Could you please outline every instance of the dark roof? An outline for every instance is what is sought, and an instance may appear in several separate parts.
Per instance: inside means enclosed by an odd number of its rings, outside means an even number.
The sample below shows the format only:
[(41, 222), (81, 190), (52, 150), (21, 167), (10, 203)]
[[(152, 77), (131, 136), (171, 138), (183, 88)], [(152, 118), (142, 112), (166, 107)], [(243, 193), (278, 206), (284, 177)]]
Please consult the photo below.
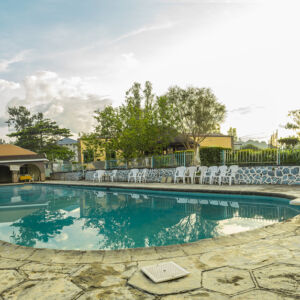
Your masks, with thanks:
[(60, 140), (56, 143), (59, 145), (63, 145), (76, 144), (78, 143), (77, 140), (76, 140), (69, 138), (64, 138)]

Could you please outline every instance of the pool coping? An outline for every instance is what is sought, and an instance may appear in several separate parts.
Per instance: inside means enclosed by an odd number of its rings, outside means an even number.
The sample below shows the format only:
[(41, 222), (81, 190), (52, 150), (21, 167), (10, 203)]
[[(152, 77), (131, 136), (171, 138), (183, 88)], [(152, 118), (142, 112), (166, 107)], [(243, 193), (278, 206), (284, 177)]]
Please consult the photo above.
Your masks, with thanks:
[[(300, 214), (292, 218), (278, 223), (252, 230), (188, 243), (165, 246), (141, 248), (134, 248), (115, 250), (61, 250), (42, 248), (34, 248), (16, 245), (8, 242), (0, 241), (0, 258), (23, 262), (26, 264), (43, 264), (68, 266), (75, 265), (82, 266), (98, 264), (105, 265), (135, 264), (139, 266), (149, 263), (158, 262), (167, 260), (179, 260), (188, 259), (192, 260), (199, 256), (203, 256), (220, 251), (226, 251), (233, 248), (257, 242), (263, 244), (267, 241), (274, 240), (276, 245), (281, 243), (292, 234), (300, 237)], [(281, 197), (288, 199), (293, 199), (300, 198), (300, 187), (294, 186), (281, 187), (275, 186), (230, 186), (212, 187), (191, 185), (153, 184), (113, 183), (115, 184), (83, 182), (75, 182), (48, 181), (36, 184), (45, 184), (64, 185), (98, 187), (109, 188), (146, 189), (167, 191), (214, 193), (261, 195)], [(133, 275), (128, 278), (126, 282), (126, 286), (134, 287), (146, 295), (158, 295), (177, 294), (178, 292), (167, 293), (156, 291), (154, 287), (148, 289), (142, 284), (136, 283), (132, 277), (139, 276), (137, 270)], [(78, 285), (82, 290), (81, 294), (89, 291)], [(290, 265), (296, 263), (292, 260), (287, 262)], [(179, 293), (189, 292), (193, 289), (186, 290)], [(295, 253), (300, 253), (300, 246)], [(253, 262), (253, 269), (257, 266)], [(225, 266), (220, 265), (221, 269)], [(282, 264), (281, 260), (277, 260)]]

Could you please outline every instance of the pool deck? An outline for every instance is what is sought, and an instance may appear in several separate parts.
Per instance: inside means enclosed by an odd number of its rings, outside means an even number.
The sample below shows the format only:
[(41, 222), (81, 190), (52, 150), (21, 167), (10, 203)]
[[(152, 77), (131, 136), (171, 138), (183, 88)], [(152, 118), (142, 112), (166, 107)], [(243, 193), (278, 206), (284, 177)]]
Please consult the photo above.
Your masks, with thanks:
[[(236, 300), (285, 299), (300, 299), (300, 214), (292, 219), (251, 231), (185, 244), (162, 247), (156, 247), (108, 251), (70, 251), (28, 248), (0, 241), (0, 299), (65, 299), (110, 299), (114, 300), (133, 299), (161, 299), (170, 300), (193, 299), (232, 299)], [(259, 185), (237, 186), (220, 186), (169, 184), (102, 183), (49, 181), (45, 183), (131, 188), (174, 189), (179, 190), (241, 193), (266, 193), (270, 195), (285, 195), (291, 198), (300, 198), (300, 186)], [(191, 272), (187, 277), (164, 283), (154, 284), (140, 272), (140, 267), (171, 260)]]

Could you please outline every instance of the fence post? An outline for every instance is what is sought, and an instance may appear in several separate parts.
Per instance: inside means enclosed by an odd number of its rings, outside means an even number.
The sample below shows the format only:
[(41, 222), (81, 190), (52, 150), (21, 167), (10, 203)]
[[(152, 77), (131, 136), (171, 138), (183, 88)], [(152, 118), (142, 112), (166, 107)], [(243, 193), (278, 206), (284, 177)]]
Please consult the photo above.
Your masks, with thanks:
[(186, 152), (184, 150), (183, 154), (184, 152), (184, 168), (186, 165)]
[(280, 165), (281, 161), (280, 163), (280, 150), (281, 149), (277, 148), (277, 165)]
[(226, 164), (225, 154), (225, 150), (221, 150), (221, 154), (220, 152), (221, 158), (221, 164), (224, 165)]
[(152, 156), (151, 159), (151, 167), (153, 170), (154, 166), (154, 156)]

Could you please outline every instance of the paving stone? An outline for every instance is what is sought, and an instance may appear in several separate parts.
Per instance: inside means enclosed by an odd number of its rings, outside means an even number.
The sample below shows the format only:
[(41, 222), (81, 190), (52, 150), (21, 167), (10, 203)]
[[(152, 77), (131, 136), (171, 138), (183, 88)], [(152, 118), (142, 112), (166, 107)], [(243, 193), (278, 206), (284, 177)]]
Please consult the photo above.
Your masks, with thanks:
[(33, 261), (45, 263), (51, 263), (55, 255), (56, 251), (52, 249), (37, 249), (28, 259), (31, 261)]
[(279, 245), (290, 250), (293, 250), (300, 251), (300, 237), (298, 236), (290, 236), (288, 237), (283, 238), (285, 239), (280, 239), (278, 242)]
[(116, 250), (112, 251), (105, 251), (104, 254), (103, 263), (120, 263), (131, 262), (131, 254), (129, 250)]
[(137, 269), (137, 263), (135, 262), (128, 264), (125, 265), (125, 270), (121, 275), (122, 278), (127, 279), (131, 277)]
[(149, 295), (135, 289), (128, 287), (113, 287), (108, 289), (101, 288), (103, 289), (96, 289), (90, 292), (88, 292), (79, 297), (77, 300), (91, 300), (93, 299), (98, 300), (96, 299), (103, 300), (154, 300), (154, 296)]
[(20, 260), (20, 261), (12, 259), (0, 258), (0, 269), (11, 269), (9, 268), (13, 269), (17, 268), (27, 263), (25, 262), (27, 261), (24, 261)]
[(152, 248), (146, 248), (130, 249), (129, 251), (131, 255), (131, 259), (132, 261), (151, 260), (159, 259), (160, 257), (158, 253), (156, 251), (154, 247), (150, 247)]
[(251, 290), (253, 291), (248, 291), (248, 292), (237, 295), (231, 298), (231, 300), (274, 300), (290, 300), (295, 299), (287, 296), (283, 296), (279, 294), (268, 291), (260, 290)]
[(100, 250), (98, 251), (86, 251), (82, 253), (82, 255), (79, 260), (79, 263), (98, 263), (102, 262), (104, 255), (104, 251), (100, 251)]
[(48, 271), (42, 272), (32, 272), (28, 271), (24, 273), (28, 274), (27, 275), (29, 280), (50, 280), (61, 278), (68, 278), (68, 274), (59, 273), (49, 272)]
[(199, 300), (228, 300), (230, 299), (229, 296), (223, 295), (218, 293), (200, 289), (190, 293), (186, 293), (182, 294), (165, 296), (160, 299), (163, 300), (186, 300), (190, 299)]
[(7, 292), (3, 294), (3, 297), (8, 300), (12, 299), (23, 300), (39, 300), (43, 299), (52, 300), (65, 300), (72, 299), (82, 290), (68, 280), (64, 279), (56, 279), (58, 280), (36, 281), (28, 281)]
[(7, 244), (0, 245), (0, 256), (6, 258), (20, 260), (25, 260), (33, 254), (35, 250), (34, 248), (24, 247), (14, 245), (6, 243)]
[(121, 285), (126, 283), (125, 279), (123, 279), (121, 275), (125, 270), (125, 266), (121, 264), (93, 264), (83, 267), (85, 268), (80, 269), (72, 275), (72, 281), (77, 284), (85, 288), (95, 288), (104, 286), (117, 285)]
[(141, 267), (155, 264), (167, 261), (171, 261), (169, 260), (165, 260), (142, 262), (139, 263), (138, 269), (129, 280), (128, 284), (134, 287), (145, 291), (152, 294), (161, 295), (165, 295), (185, 292), (200, 288), (201, 286), (201, 265), (196, 258), (179, 257), (171, 259), (176, 263), (191, 273), (188, 276), (175, 280), (164, 282), (158, 284), (154, 283), (140, 271)]
[(182, 249), (186, 254), (190, 255), (199, 254), (211, 251), (212, 250), (214, 250), (218, 248), (222, 248), (222, 246), (221, 246), (216, 243), (211, 239), (206, 239), (208, 240), (202, 240), (195, 243), (182, 244), (180, 245)]
[(275, 264), (269, 266), (263, 267), (253, 271), (254, 275), (260, 287), (284, 293), (291, 293), (295, 295), (300, 296), (300, 265)]
[(182, 249), (180, 245), (172, 246), (174, 245), (170, 246), (156, 247), (156, 251), (160, 258), (168, 258), (179, 257), (186, 256), (185, 252)]
[(292, 255), (290, 251), (279, 246), (272, 246), (259, 242), (259, 248), (258, 245), (252, 247), (248, 243), (240, 247), (228, 247), (224, 249), (220, 249), (213, 251), (200, 255), (200, 261), (205, 264), (211, 268), (225, 266), (235, 266), (246, 269), (252, 269), (260, 267), (266, 265), (270, 264), (279, 259), (291, 259)]
[(230, 295), (232, 295), (255, 287), (255, 286), (248, 271), (234, 268), (230, 267), (223, 267), (220, 268), (203, 272), (203, 287), (208, 289)]
[(20, 268), (22, 270), (26, 272), (28, 272), (26, 271), (38, 273), (39, 271), (40, 273), (45, 272), (49, 272), (67, 274), (72, 273), (78, 270), (78, 269), (82, 266), (73, 264), (75, 265), (67, 264), (69, 265), (59, 264), (44, 264), (33, 262), (29, 263), (28, 263)]
[(223, 236), (215, 238), (212, 239), (214, 243), (218, 246), (223, 248), (224, 247), (238, 245), (240, 245), (240, 240), (234, 236), (231, 236), (230, 234), (230, 238), (227, 236)]
[(82, 252), (77, 250), (70, 250), (66, 251), (56, 250), (51, 260), (51, 262), (58, 263), (70, 264), (79, 263), (82, 256)]
[(17, 271), (13, 270), (0, 270), (0, 293), (1, 293), (5, 290), (19, 283), (24, 280), (24, 277), (20, 275)]
[(258, 267), (261, 261), (270, 262), (275, 261), (279, 259), (291, 259), (292, 255), (291, 251), (279, 245), (276, 240), (266, 240), (262, 241), (258, 240), (241, 246), (240, 249), (242, 256), (248, 256), (253, 268)]

